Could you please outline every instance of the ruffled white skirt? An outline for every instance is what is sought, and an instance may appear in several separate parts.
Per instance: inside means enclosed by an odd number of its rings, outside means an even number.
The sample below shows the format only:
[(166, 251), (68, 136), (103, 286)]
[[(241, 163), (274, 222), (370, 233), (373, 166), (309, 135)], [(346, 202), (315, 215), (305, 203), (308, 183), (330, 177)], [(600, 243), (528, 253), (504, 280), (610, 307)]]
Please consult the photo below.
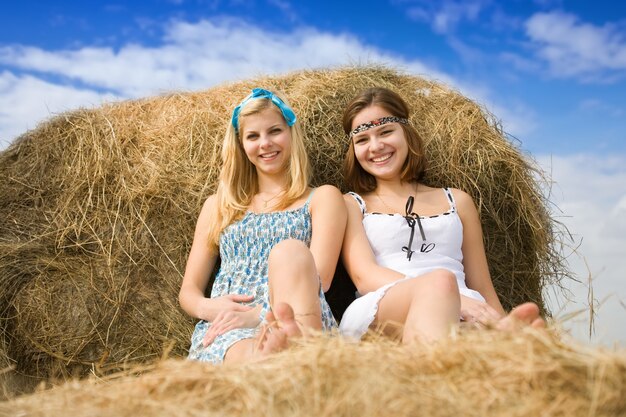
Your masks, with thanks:
[[(340, 333), (345, 336), (353, 338), (360, 339), (368, 330), (376, 318), (379, 303), (389, 289), (401, 282), (411, 279), (420, 279), (420, 276), (414, 277), (405, 276), (405, 277), (394, 282), (385, 285), (376, 290), (359, 297), (350, 304), (344, 313), (339, 326)], [(485, 300), (479, 292), (466, 288), (459, 288), (460, 294), (484, 302)]]

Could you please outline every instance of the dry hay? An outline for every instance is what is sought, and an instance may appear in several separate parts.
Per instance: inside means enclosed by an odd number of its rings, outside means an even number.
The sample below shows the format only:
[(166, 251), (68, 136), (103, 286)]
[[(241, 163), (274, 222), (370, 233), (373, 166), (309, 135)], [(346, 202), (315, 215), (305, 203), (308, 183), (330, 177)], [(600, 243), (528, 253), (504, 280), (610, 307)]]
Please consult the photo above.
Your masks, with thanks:
[[(177, 295), (197, 215), (204, 199), (213, 192), (220, 165), (219, 154), (222, 137), (233, 107), (256, 86), (285, 91), (302, 122), (315, 172), (314, 184), (331, 183), (341, 186), (340, 166), (347, 144), (339, 123), (343, 107), (361, 89), (377, 85), (389, 87), (401, 93), (415, 112), (412, 121), (426, 139), (430, 164), (426, 179), (430, 185), (459, 187), (473, 195), (479, 205), (493, 281), (506, 308), (531, 299), (544, 308), (541, 290), (547, 281), (556, 281), (566, 273), (560, 256), (553, 247), (559, 236), (537, 183), (534, 165), (505, 136), (494, 118), (474, 102), (440, 84), (385, 68), (370, 67), (298, 72), (275, 78), (263, 78), (222, 86), (198, 93), (183, 93), (106, 105), (92, 110), (83, 109), (61, 114), (20, 136), (0, 157), (0, 309), (7, 353), (22, 374), (45, 377), (81, 376), (91, 372), (102, 375), (124, 368), (128, 362), (151, 362), (170, 348), (173, 356), (185, 355), (194, 322), (178, 308)], [(346, 285), (344, 276), (336, 285)]]
[(430, 416), (564, 416), (618, 416), (626, 414), (626, 352), (594, 350), (561, 341), (560, 337), (527, 329), (521, 333), (469, 332), (438, 344), (407, 347), (387, 341), (348, 343), (337, 338), (321, 338), (277, 355), (266, 361), (244, 365), (218, 366), (183, 360), (168, 360), (143, 370), (141, 375), (132, 374), (70, 382), (55, 388), (0, 404), (0, 414), (38, 416), (203, 416)]

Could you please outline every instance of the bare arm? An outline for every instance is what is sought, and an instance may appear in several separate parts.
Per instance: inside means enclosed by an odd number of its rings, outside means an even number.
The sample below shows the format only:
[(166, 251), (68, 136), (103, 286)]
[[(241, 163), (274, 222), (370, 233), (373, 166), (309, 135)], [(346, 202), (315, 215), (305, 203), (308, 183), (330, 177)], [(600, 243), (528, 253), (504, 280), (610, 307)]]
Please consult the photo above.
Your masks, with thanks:
[(466, 283), (469, 288), (479, 292), (485, 299), (488, 305), (497, 311), (499, 314), (504, 315), (504, 310), (497, 295), (490, 276), (483, 240), (483, 234), (478, 212), (471, 197), (466, 193), (455, 188), (453, 192), (457, 205), (457, 209), (463, 225), (463, 241), (462, 245), (463, 261)]
[(310, 247), (322, 285), (324, 293), (330, 288), (339, 256), (346, 225), (346, 220), (347, 216), (341, 193), (338, 189), (330, 185), (325, 185), (317, 188), (313, 196), (310, 207), (312, 220), (312, 239)]
[(209, 248), (207, 234), (210, 223), (215, 217), (215, 197), (211, 196), (205, 201), (197, 222), (192, 245), (187, 261), (185, 273), (179, 294), (179, 302), (184, 311), (193, 317), (209, 321), (213, 321), (222, 310), (246, 311), (251, 308), (238, 303), (245, 301), (251, 301), (253, 297), (244, 295), (230, 295), (213, 299), (204, 296), (211, 274), (219, 254)]
[(344, 199), (348, 212), (348, 220), (341, 253), (343, 262), (346, 270), (360, 293), (365, 294), (404, 277), (401, 273), (392, 270), (378, 265), (372, 250), (364, 228), (362, 222), (363, 216), (357, 202), (350, 195), (345, 195)]

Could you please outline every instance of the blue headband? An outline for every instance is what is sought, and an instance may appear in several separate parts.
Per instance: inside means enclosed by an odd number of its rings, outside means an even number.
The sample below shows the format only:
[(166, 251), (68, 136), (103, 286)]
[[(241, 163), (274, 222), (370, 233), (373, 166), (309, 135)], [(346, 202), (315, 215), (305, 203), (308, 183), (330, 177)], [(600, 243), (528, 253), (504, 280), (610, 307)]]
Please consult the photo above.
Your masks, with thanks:
[(253, 99), (264, 98), (268, 99), (279, 108), (288, 126), (293, 126), (297, 119), (295, 114), (291, 108), (287, 105), (277, 96), (273, 93), (267, 90), (259, 88), (254, 88), (251, 94), (249, 95), (234, 109), (231, 122), (236, 131), (238, 130), (239, 118), (240, 111), (243, 106)]

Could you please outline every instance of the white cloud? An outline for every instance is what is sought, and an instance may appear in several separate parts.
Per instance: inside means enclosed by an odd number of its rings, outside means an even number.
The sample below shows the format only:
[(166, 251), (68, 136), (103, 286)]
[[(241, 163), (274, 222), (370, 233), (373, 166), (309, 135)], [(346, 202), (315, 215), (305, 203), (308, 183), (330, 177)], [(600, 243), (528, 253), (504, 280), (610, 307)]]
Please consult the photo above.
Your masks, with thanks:
[(406, 62), (400, 58), (360, 43), (357, 39), (348, 35), (322, 33), (311, 29), (299, 29), (289, 33), (272, 33), (234, 19), (223, 19), (219, 22), (203, 21), (198, 23), (174, 22), (167, 27), (162, 46), (150, 47), (134, 44), (124, 45), (117, 51), (109, 47), (86, 47), (74, 50), (48, 51), (34, 47), (15, 46), (0, 48), (0, 63), (23, 70), (51, 74), (60, 74), (95, 88), (108, 89), (127, 97), (138, 97), (165, 90), (205, 88), (227, 80), (242, 79), (265, 73), (280, 73), (305, 68), (325, 67), (341, 65), (362, 60), (369, 62), (385, 62), (418, 69), (423, 73), (446, 79), (445, 75), (428, 68), (416, 61)]
[(489, 110), (501, 120), (504, 131), (518, 138), (520, 138), (528, 135), (536, 129), (538, 125), (536, 111), (522, 102), (511, 98), (511, 101), (504, 105), (496, 101), (491, 100), (487, 101), (486, 106)]
[(224, 19), (218, 22), (204, 21), (195, 24), (178, 21), (171, 23), (167, 28), (163, 44), (157, 47), (150, 47), (134, 44), (124, 45), (117, 51), (109, 47), (86, 47), (74, 50), (48, 51), (33, 47), (12, 46), (0, 48), (0, 63), (24, 70), (50, 74), (60, 74), (94, 88), (107, 89), (126, 97), (143, 96), (166, 90), (204, 88), (227, 80), (242, 79), (265, 73), (280, 73), (305, 68), (326, 67), (340, 65), (364, 59), (369, 62), (385, 62), (418, 69), (423, 73), (446, 79), (445, 75), (428, 68), (416, 61), (406, 62), (400, 58), (362, 44), (352, 36), (324, 33), (309, 29), (300, 29), (290, 33), (272, 33), (233, 19)]
[(546, 62), (553, 75), (565, 77), (579, 77), (590, 80), (599, 80), (608, 72), (615, 76), (626, 68), (626, 39), (623, 32), (616, 25), (608, 24), (597, 26), (582, 22), (574, 15), (561, 12), (552, 12), (548, 13), (537, 13), (530, 17), (526, 23), (526, 34), (535, 44), (537, 55)]
[(439, 2), (431, 2), (427, 0), (419, 1), (417, 6), (411, 6), (407, 11), (409, 17), (415, 20), (429, 23), (435, 32), (441, 34), (446, 34), (453, 33), (459, 23), (465, 20), (474, 21), (485, 7), (489, 3), (483, 0), (461, 1), (453, 1), (447, 0)]
[[(414, 74), (423, 75), (459, 89), (466, 95), (495, 109), (500, 107), (490, 99), (490, 92), (475, 84), (464, 84), (418, 60), (408, 60), (364, 44), (352, 35), (327, 33), (308, 28), (298, 29), (288, 33), (271, 32), (235, 19), (224, 18), (216, 21), (202, 21), (195, 23), (176, 21), (168, 24), (161, 44), (149, 47), (137, 44), (122, 45), (119, 49), (89, 46), (68, 50), (52, 51), (30, 46), (9, 46), (0, 48), (0, 64), (30, 75), (16, 75), (19, 84), (9, 88), (10, 81), (6, 81), (4, 103), (14, 102), (18, 107), (4, 106), (0, 129), (8, 139), (22, 130), (20, 126), (32, 127), (41, 118), (73, 107), (98, 103), (102, 97), (137, 98), (174, 90), (194, 90), (207, 88), (222, 82), (248, 78), (260, 75), (282, 73), (307, 68), (325, 68), (349, 64), (383, 63)], [(514, 134), (525, 133), (515, 131), (515, 126), (530, 126), (516, 111), (508, 111), (502, 105), (506, 128)], [(57, 84), (36, 77), (61, 79)], [(34, 108), (28, 121), (26, 108)]]
[(542, 65), (536, 61), (525, 56), (520, 55), (512, 52), (507, 51), (499, 54), (500, 59), (506, 64), (510, 64), (515, 68), (527, 72), (537, 72), (541, 70)]
[(59, 112), (80, 107), (87, 107), (99, 105), (104, 101), (116, 101), (117, 97), (111, 94), (102, 94), (94, 91), (81, 89), (69, 86), (56, 85), (31, 76), (17, 76), (5, 70), (0, 75), (0, 149), (6, 147), (12, 139), (27, 130), (34, 128), (39, 121)]
[(624, 117), (625, 111), (622, 107), (617, 107), (610, 104), (602, 100), (594, 98), (589, 98), (581, 101), (578, 106), (579, 109), (585, 112), (598, 115), (602, 115), (604, 117), (609, 116), (615, 118), (620, 118)]
[(268, 0), (268, 4), (275, 7), (292, 22), (298, 20), (298, 15), (294, 9), (293, 5), (289, 1), (283, 0)]
[[(556, 203), (563, 213), (554, 213), (569, 229), (576, 241), (581, 243), (576, 254), (570, 257), (570, 266), (579, 279), (585, 281), (590, 272), (593, 281), (594, 298), (599, 301), (607, 300), (599, 307), (594, 341), (599, 342), (619, 341), (626, 346), (626, 327), (618, 325), (626, 316), (626, 311), (620, 301), (626, 303), (626, 217), (626, 166), (626, 155), (603, 157), (586, 155), (539, 157), (538, 162), (551, 174), (555, 184), (552, 190), (551, 200)], [(584, 300), (587, 298), (588, 286), (571, 283), (570, 288), (578, 302), (564, 306), (569, 312), (585, 308)], [(585, 338), (589, 322), (585, 315), (579, 319), (567, 324), (578, 338)], [(560, 303), (554, 301), (554, 308), (558, 309)]]

